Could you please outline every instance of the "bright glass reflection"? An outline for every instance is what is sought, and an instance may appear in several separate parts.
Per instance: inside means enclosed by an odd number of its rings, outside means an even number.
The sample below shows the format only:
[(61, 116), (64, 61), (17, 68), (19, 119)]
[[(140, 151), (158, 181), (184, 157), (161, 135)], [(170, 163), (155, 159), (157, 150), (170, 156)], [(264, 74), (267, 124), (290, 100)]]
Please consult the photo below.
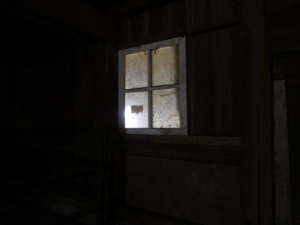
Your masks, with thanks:
[(134, 92), (130, 93), (126, 93), (125, 96), (125, 128), (148, 128), (148, 92)]

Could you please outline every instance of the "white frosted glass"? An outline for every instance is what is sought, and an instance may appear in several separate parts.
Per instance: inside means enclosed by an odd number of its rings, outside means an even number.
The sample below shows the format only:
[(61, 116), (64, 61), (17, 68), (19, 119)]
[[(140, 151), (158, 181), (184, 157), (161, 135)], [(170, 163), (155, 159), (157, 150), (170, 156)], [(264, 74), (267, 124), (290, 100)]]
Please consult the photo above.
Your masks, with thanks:
[(134, 92), (130, 93), (126, 93), (125, 96), (125, 128), (148, 128), (148, 92)]
[(171, 88), (173, 89), (168, 89), (154, 90), (153, 93), (153, 127), (156, 128), (180, 128), (180, 118), (178, 106), (178, 92), (177, 88)]
[(167, 47), (163, 47), (152, 51), (152, 85), (155, 86), (174, 84), (178, 82), (178, 53), (177, 46), (169, 46)]
[(144, 52), (139, 52), (131, 54), (126, 55), (125, 58), (125, 89), (131, 89), (136, 88), (147, 87), (148, 85), (148, 61), (147, 52), (143, 51)]

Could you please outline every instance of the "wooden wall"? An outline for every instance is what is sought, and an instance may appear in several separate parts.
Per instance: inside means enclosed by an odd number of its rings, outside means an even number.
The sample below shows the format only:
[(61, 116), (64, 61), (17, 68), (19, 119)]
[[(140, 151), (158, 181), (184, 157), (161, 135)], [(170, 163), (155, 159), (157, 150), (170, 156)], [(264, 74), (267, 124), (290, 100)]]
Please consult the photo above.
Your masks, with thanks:
[[(115, 188), (115, 200), (108, 203), (116, 207), (117, 225), (154, 224), (209, 224), (213, 225), (240, 224), (254, 225), (263, 224), (288, 224), (289, 220), (296, 224), (299, 220), (297, 167), (299, 159), (297, 151), (299, 99), (298, 64), (299, 59), (298, 4), (297, 0), (279, 1), (239, 0), (166, 0), (144, 7), (122, 10), (108, 17), (95, 17), (101, 20), (89, 27), (74, 18), (74, 14), (67, 14), (73, 18), (61, 27), (56, 23), (63, 23), (61, 15), (65, 15), (59, 7), (59, 17), (50, 22), (41, 15), (33, 22), (2, 14), (3, 35), (1, 40), (0, 117), (1, 129), (6, 131), (5, 142), (10, 147), (5, 159), (9, 158), (5, 165), (17, 171), (21, 168), (10, 162), (17, 162), (31, 171), (47, 162), (51, 169), (52, 159), (70, 163), (72, 170), (79, 165), (97, 165), (99, 150), (99, 141), (103, 140), (102, 131), (113, 130), (109, 138), (116, 144), (118, 110), (117, 89), (117, 50), (185, 35), (187, 44), (188, 136), (174, 139), (166, 137), (138, 136), (120, 136), (121, 144), (112, 151), (117, 153)], [(281, 218), (277, 218), (278, 205), (276, 188), (277, 176), (273, 177), (272, 126), (272, 76), (273, 80), (286, 80), (288, 128), (291, 164), (291, 218), (288, 213)], [(73, 185), (85, 193), (96, 193), (98, 187), (94, 179), (78, 179)], [(86, 6), (82, 7), (97, 16), (97, 11)], [(28, 153), (30, 149), (33, 154), (20, 154), (25, 146)], [(33, 163), (30, 168), (22, 160), (26, 155), (26, 161)], [(19, 148), (17, 152), (11, 150), (16, 143)], [(1, 213), (5, 213), (5, 207), (1, 205)], [(116, 26), (113, 17), (119, 21)], [(276, 190), (273, 196), (273, 183)], [(110, 31), (114, 27), (117, 33)], [(47, 16), (57, 15), (52, 12)], [(108, 22), (110, 29), (106, 30)]]
[[(188, 137), (174, 144), (163, 137), (157, 139), (144, 136), (124, 136), (122, 142), (125, 165), (119, 171), (121, 189), (119, 193), (120, 203), (119, 209), (120, 213), (119, 224), (220, 224), (258, 224), (263, 221), (271, 225), (272, 215), (270, 191), (265, 195), (268, 200), (259, 198), (259, 192), (269, 190), (272, 182), (259, 184), (259, 151), (260, 146), (253, 144), (259, 135), (254, 130), (261, 130), (257, 125), (255, 108), (262, 103), (252, 99), (262, 95), (263, 90), (252, 85), (258, 80), (267, 92), (271, 84), (266, 74), (262, 82), (259, 77), (265, 64), (257, 69), (257, 65), (252, 64), (258, 54), (265, 54), (254, 44), (253, 37), (265, 41), (262, 33), (253, 36), (253, 27), (264, 26), (258, 22), (249, 22), (246, 12), (254, 17), (255, 11), (250, 12), (252, 3), (240, 0), (213, 1), (179, 0), (155, 5), (151, 8), (132, 11), (119, 17), (120, 31), (117, 50), (184, 35), (187, 41), (187, 79), (188, 101)], [(265, 204), (266, 208), (264, 215), (260, 216), (258, 205)], [(267, 154), (265, 169), (269, 166), (269, 146), (266, 150)], [(217, 138), (210, 142), (210, 138), (225, 137), (227, 142), (221, 142)], [(262, 123), (266, 131), (266, 135), (270, 135), (269, 126)], [(265, 108), (271, 105), (266, 105), (261, 108), (267, 116), (268, 112)], [(191, 136), (201, 141), (192, 142)], [(264, 176), (270, 176), (264, 169)], [(245, 110), (252, 108), (253, 113)], [(265, 99), (270, 102), (269, 95)]]

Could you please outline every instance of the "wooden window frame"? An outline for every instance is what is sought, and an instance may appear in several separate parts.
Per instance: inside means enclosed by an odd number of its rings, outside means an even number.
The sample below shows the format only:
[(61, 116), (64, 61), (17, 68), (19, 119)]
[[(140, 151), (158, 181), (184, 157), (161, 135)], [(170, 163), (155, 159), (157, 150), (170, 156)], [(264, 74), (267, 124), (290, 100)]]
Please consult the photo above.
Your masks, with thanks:
[[(125, 49), (119, 51), (119, 105), (119, 128), (126, 134), (139, 134), (162, 135), (187, 135), (187, 112), (186, 89), (186, 42), (185, 37), (180, 37), (143, 45), (142, 46)], [(137, 89), (140, 91), (146, 91), (150, 94), (152, 90), (172, 88), (175, 87), (179, 89), (179, 106), (180, 124), (180, 128), (153, 128), (151, 124), (153, 119), (148, 120), (149, 124), (150, 128), (125, 128), (125, 120), (124, 116), (125, 104), (125, 93), (137, 91)], [(178, 64), (179, 80), (179, 84), (166, 85), (154, 87), (149, 85), (144, 88), (140, 88), (129, 90), (125, 90), (125, 55), (142, 51), (150, 51), (150, 50), (168, 46), (172, 46), (173, 45), (177, 45), (178, 49), (178, 56), (179, 60)], [(152, 105), (151, 101), (148, 101), (149, 107), (149, 111), (148, 116), (152, 118)], [(149, 75), (149, 79), (153, 78), (151, 75), (150, 69), (148, 69)]]

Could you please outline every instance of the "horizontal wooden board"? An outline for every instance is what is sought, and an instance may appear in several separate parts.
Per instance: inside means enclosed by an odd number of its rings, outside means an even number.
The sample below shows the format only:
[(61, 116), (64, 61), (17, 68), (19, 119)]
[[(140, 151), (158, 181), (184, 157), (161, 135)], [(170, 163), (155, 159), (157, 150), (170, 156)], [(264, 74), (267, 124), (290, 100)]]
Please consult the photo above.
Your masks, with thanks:
[(241, 139), (240, 137), (212, 136), (182, 136), (174, 135), (170, 136), (150, 135), (127, 135), (122, 137), (124, 140), (130, 142), (148, 142), (153, 143), (172, 144), (193, 145), (199, 145), (220, 146), (240, 146), (241, 144)]
[(125, 225), (154, 225), (152, 224), (159, 225), (202, 225), (202, 224), (190, 222), (185, 220), (167, 216), (162, 214), (149, 211), (126, 206), (120, 209), (119, 208), (120, 214), (119, 213), (120, 221), (121, 219), (120, 224)]
[(126, 144), (127, 152), (130, 155), (170, 159), (174, 159), (186, 161), (205, 162), (226, 164), (239, 165), (241, 162), (241, 148), (236, 146), (209, 146), (189, 145), (167, 144), (143, 143), (130, 143)]

